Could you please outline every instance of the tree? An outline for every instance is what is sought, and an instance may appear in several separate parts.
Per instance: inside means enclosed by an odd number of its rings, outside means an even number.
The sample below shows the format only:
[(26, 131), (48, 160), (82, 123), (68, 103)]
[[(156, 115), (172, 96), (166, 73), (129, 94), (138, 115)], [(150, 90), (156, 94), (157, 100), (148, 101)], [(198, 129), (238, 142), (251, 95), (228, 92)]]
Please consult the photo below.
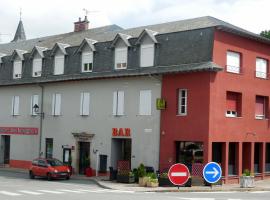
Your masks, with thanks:
[(260, 35), (269, 39), (270, 39), (270, 30), (264, 30), (266, 31), (262, 31), (260, 34)]

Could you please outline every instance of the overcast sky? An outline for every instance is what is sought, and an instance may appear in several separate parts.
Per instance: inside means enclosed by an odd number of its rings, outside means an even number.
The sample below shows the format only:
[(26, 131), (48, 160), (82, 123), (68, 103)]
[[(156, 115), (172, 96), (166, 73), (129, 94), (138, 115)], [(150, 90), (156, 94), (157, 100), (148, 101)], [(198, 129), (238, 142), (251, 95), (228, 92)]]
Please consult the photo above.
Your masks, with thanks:
[(111, 24), (116, 24), (124, 28), (128, 28), (133, 27), (191, 18), (209, 15), (220, 19), (256, 33), (259, 33), (261, 30), (270, 29), (270, 14), (269, 10), (270, 6), (270, 0), (69, 0), (0, 0), (0, 35), (1, 43), (10, 41), (13, 37), (19, 20), (19, 14), (20, 6), (22, 9), (22, 18), (27, 38), (34, 38), (44, 36), (69, 32), (73, 31), (73, 22), (78, 20), (78, 17), (84, 17), (83, 7), (91, 11), (88, 15), (91, 27), (96, 27)]

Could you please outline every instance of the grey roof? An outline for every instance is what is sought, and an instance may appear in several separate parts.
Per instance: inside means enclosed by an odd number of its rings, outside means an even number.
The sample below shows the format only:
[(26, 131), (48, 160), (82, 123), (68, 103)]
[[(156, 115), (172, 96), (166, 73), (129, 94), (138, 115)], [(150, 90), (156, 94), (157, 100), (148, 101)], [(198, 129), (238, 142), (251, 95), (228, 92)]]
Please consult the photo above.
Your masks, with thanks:
[(41, 46), (46, 47), (52, 49), (56, 42), (69, 44), (72, 46), (79, 46), (84, 38), (89, 38), (98, 41), (98, 42), (113, 41), (117, 34), (120, 33), (132, 36), (133, 37), (139, 37), (143, 30), (148, 29), (162, 34), (183, 31), (213, 27), (227, 31), (262, 42), (270, 44), (270, 40), (248, 31), (233, 25), (210, 16), (203, 17), (172, 22), (158, 24), (139, 27), (135, 28), (125, 29), (125, 30), (120, 27), (116, 25), (111, 25), (79, 32), (74, 32), (46, 37), (34, 39), (23, 41), (14, 42), (5, 44), (0, 44), (0, 53), (11, 54), (14, 49), (23, 49), (28, 51), (32, 50), (34, 46)]
[(22, 21), (23, 20), (20, 20), (15, 34), (14, 39), (10, 42), (15, 42), (19, 41), (26, 40), (26, 37), (23, 24)]
[(59, 82), (63, 81), (82, 80), (90, 80), (104, 78), (130, 77), (133, 76), (148, 76), (166, 74), (180, 73), (199, 72), (206, 71), (213, 72), (217, 72), (223, 70), (222, 67), (212, 62), (203, 62), (199, 63), (195, 63), (185, 64), (166, 66), (162, 66), (150, 67), (135, 69), (129, 69), (117, 71), (96, 72), (88, 73), (80, 74), (82, 73), (69, 75), (54, 76), (52, 75), (53, 78), (47, 77), (42, 77), (39, 79), (17, 79), (13, 82), (2, 80), (0, 80), (0, 86), (13, 85), (29, 84), (38, 83), (42, 83)]

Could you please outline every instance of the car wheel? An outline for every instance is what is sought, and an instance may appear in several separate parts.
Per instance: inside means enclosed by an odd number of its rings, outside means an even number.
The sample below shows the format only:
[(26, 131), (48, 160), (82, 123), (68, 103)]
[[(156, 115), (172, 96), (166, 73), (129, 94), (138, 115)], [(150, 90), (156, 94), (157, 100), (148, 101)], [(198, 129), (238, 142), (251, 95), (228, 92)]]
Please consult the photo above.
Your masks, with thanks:
[(34, 179), (35, 177), (35, 176), (32, 171), (29, 171), (29, 177), (30, 179)]
[(66, 180), (69, 180), (70, 178), (70, 176), (68, 176), (67, 175)]
[(52, 179), (51, 173), (48, 173), (47, 176), (47, 180), (49, 181), (53, 180)]

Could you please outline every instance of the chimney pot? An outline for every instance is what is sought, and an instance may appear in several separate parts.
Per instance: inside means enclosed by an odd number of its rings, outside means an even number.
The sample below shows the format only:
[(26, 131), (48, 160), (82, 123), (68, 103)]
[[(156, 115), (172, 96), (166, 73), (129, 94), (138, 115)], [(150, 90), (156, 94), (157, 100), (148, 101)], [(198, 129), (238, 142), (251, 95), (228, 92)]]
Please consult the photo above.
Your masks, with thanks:
[(89, 26), (89, 22), (87, 18), (87, 17), (86, 15), (84, 21), (81, 20), (81, 17), (79, 17), (79, 21), (75, 22), (74, 23), (74, 32), (77, 32), (87, 30)]

